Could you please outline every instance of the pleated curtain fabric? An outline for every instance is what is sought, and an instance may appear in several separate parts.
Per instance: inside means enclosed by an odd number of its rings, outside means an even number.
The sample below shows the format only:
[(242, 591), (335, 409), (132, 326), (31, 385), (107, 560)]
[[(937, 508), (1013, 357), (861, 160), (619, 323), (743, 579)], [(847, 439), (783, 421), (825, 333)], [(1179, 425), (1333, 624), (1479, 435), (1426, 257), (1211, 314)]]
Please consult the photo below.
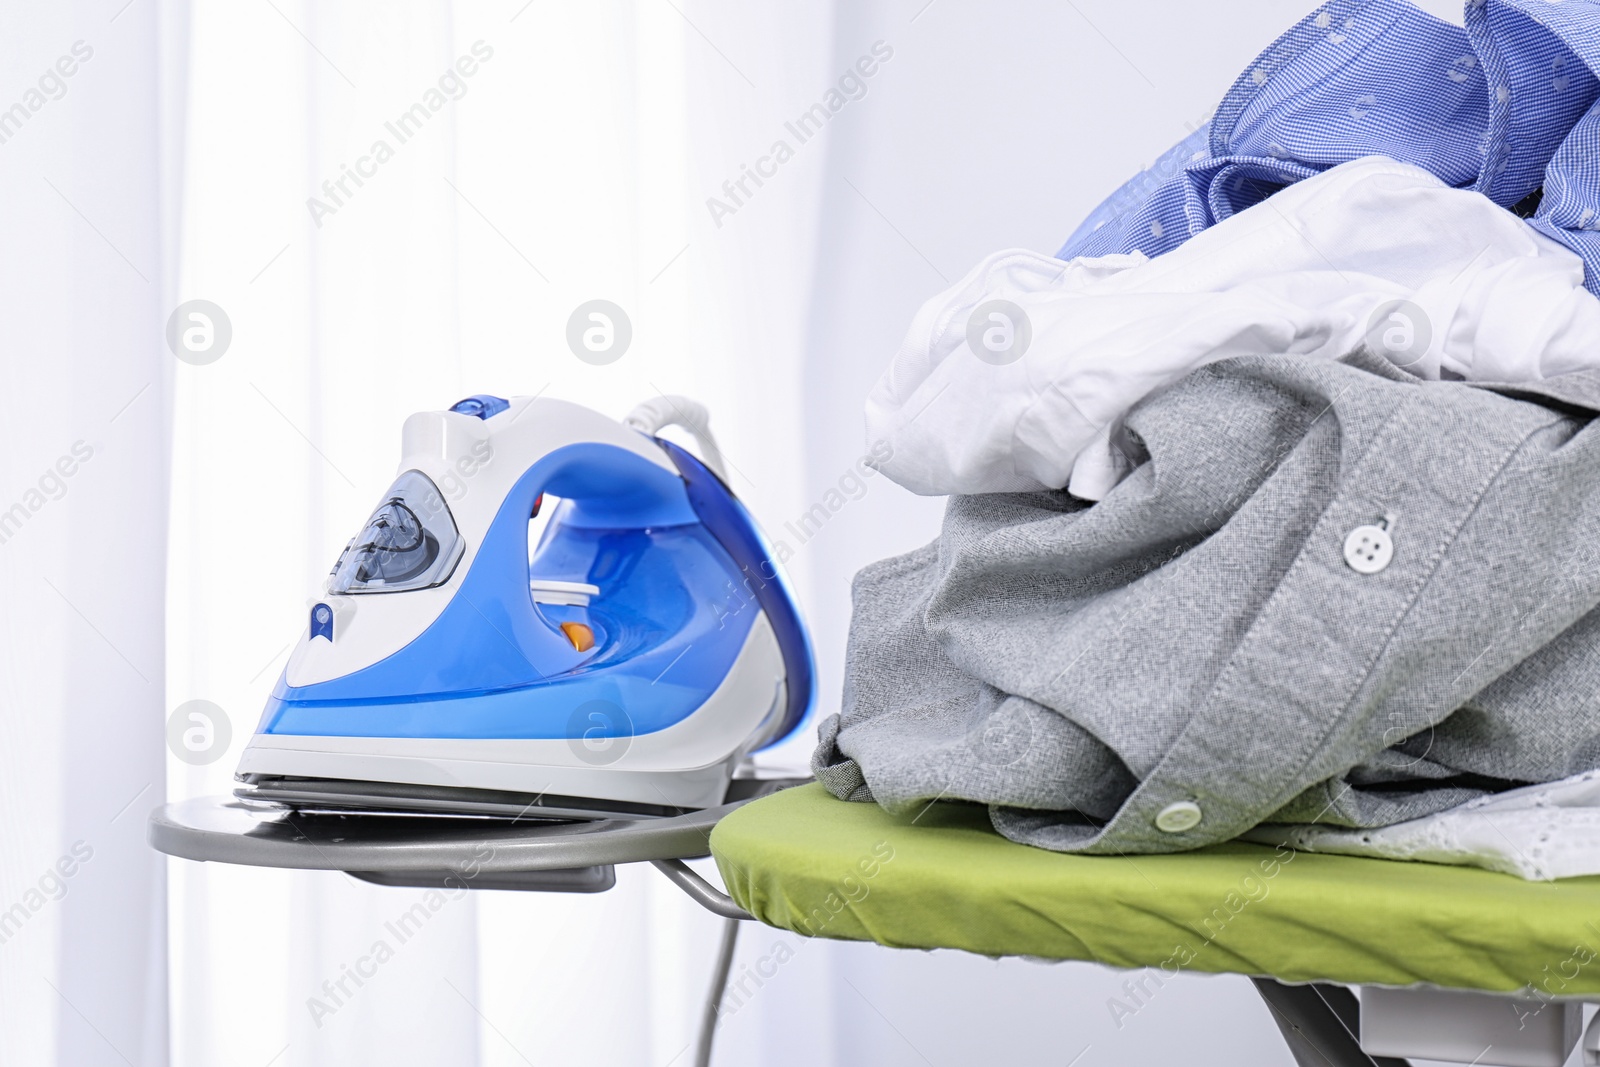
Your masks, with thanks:
[[(394, 476), (404, 418), (479, 393), (560, 397), (621, 418), (635, 403), (666, 391), (707, 403), (740, 494), (758, 515), (803, 511), (800, 386), (812, 263), (805, 255), (825, 153), (815, 144), (720, 220), (705, 203), (767, 150), (789, 109), (826, 83), (831, 4), (779, 12), (690, 3), (328, 5), (196, 3), (194, 7), (180, 295), (214, 302), (231, 320), (231, 347), (213, 363), (176, 367), (170, 640), (171, 704), (208, 700), (226, 717), (233, 739), (211, 762), (171, 760), (170, 797), (227, 793), (239, 754), (305, 620), (306, 599)], [(372, 886), (341, 875), (173, 862), (173, 1063), (190, 1067), (217, 1064), (665, 1064), (688, 1054), (719, 925), (648, 868), (620, 869), (618, 888), (598, 897), (491, 892), (454, 895)], [(614, 302), (632, 323), (630, 347), (606, 366), (578, 359), (565, 340), (569, 317), (590, 300)], [(759, 1041), (756, 1008), (739, 1021)]]
[(169, 234), (181, 137), (183, 6), (155, 0), (127, 7), (71, 2), (17, 12), (0, 44), (0, 63), (10, 75), (0, 96), (0, 248), (0, 316), (6, 324), (0, 411), (0, 589), (4, 589), (0, 642), (0, 1063), (154, 1067), (167, 1063), (165, 861), (145, 845), (145, 815), (165, 794), (166, 669), (163, 642), (172, 358), (162, 338), (175, 280)]

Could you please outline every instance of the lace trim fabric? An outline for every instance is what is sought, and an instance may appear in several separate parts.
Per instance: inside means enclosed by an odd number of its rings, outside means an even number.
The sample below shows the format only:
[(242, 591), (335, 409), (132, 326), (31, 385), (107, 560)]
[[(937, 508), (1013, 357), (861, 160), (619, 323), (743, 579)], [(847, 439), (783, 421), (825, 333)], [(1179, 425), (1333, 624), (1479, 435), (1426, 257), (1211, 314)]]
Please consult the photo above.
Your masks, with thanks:
[(1296, 850), (1479, 867), (1537, 881), (1600, 874), (1600, 770), (1593, 770), (1564, 779), (1483, 797), (1430, 816), (1369, 830), (1320, 826), (1262, 825), (1241, 836), (1246, 840), (1266, 844), (1287, 844)]

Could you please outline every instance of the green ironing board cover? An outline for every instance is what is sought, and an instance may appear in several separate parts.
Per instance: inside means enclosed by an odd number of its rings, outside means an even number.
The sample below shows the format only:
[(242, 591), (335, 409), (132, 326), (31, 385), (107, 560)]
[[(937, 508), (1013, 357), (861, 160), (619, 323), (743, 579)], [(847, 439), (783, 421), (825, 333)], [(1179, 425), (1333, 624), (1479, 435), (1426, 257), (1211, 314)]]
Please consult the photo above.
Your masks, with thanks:
[(1289, 982), (1328, 981), (1398, 986), (1413, 984), (1562, 996), (1600, 993), (1600, 876), (1536, 883), (1481, 869), (1307, 853), (1237, 842), (1183, 854), (1098, 857), (1059, 854), (1010, 842), (991, 830), (984, 808), (968, 804), (938, 802), (920, 813), (893, 817), (874, 804), (841, 802), (813, 783), (749, 803), (721, 819), (710, 838), (714, 857), (732, 897), (760, 921), (805, 935), (872, 941), (895, 947), (954, 948), (995, 957), (1013, 955), (1095, 961), (1118, 967), (1270, 975)]

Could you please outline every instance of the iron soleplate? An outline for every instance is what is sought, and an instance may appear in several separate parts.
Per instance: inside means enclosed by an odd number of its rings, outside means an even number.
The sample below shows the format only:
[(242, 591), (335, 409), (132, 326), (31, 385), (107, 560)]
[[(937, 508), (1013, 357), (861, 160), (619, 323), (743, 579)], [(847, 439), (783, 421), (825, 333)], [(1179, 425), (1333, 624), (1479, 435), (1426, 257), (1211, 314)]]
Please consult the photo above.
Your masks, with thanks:
[[(507, 791), (352, 780), (260, 775), (250, 775), (234, 790), (236, 796), (247, 801), (272, 804), (307, 813), (420, 816), (564, 822), (604, 819), (611, 820), (666, 818), (684, 814), (687, 809), (661, 805)], [(775, 779), (735, 778), (729, 785), (723, 803), (753, 798), (808, 779)]]

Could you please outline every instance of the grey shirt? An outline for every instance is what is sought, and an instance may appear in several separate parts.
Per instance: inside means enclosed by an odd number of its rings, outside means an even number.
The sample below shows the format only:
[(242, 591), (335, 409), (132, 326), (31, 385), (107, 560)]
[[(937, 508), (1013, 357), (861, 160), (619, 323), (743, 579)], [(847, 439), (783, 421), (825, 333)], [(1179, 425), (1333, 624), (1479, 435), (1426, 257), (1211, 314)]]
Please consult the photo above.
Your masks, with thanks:
[[(1600, 475), (1600, 371), (1512, 387), (1421, 381), (1361, 351), (1335, 364), (1279, 355), (1235, 359), (1205, 367), (1135, 407), (1119, 432), (1138, 469), (1094, 506), (1059, 492), (952, 497), (937, 542), (866, 568), (855, 578), (843, 712), (824, 721), (813, 768), (835, 794), (905, 812), (939, 798), (987, 803), (1000, 833), (1044, 848), (1095, 853), (1179, 851), (1230, 838), (1265, 821), (1377, 826), (1436, 812), (1508, 784), (1547, 781), (1600, 765)], [(1394, 549), (1387, 565), (1363, 572), (1346, 561), (1346, 538), (1359, 526), (1384, 527)]]

